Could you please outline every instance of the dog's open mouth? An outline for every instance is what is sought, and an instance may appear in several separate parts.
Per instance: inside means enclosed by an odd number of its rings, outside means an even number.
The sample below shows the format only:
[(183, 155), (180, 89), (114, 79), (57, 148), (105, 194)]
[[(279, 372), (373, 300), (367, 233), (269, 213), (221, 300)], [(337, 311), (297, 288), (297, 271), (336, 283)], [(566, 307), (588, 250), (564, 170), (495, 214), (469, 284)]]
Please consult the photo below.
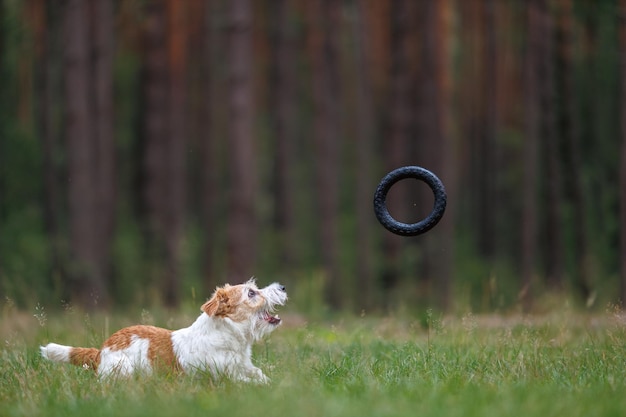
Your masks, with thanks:
[(281, 321), (281, 319), (277, 316), (279, 315), (272, 315), (268, 312), (267, 311), (262, 314), (262, 318), (270, 324), (275, 325), (279, 324)]

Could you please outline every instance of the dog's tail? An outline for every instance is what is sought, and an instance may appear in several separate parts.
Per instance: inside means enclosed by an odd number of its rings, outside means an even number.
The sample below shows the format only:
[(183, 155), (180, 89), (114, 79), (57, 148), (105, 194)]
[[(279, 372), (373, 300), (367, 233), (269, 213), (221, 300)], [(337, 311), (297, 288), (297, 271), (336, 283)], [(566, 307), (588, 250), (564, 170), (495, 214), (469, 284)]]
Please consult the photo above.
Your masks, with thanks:
[(70, 363), (74, 365), (90, 369), (96, 370), (100, 361), (100, 350), (93, 348), (70, 347), (53, 343), (49, 343), (48, 345), (40, 347), (42, 357), (52, 361), (59, 362)]

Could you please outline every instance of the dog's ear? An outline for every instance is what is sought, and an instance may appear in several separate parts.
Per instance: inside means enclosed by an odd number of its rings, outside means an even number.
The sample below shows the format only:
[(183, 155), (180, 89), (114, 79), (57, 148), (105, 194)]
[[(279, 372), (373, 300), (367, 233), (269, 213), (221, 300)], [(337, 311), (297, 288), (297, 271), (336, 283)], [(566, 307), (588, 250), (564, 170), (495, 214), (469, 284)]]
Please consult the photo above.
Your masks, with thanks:
[(209, 316), (214, 316), (217, 311), (218, 306), (218, 302), (216, 298), (212, 297), (211, 299), (206, 302), (201, 306), (201, 310)]
[(228, 292), (223, 288), (218, 288), (210, 299), (201, 306), (201, 311), (205, 312), (209, 316), (218, 316), (225, 315), (229, 308), (230, 307), (229, 302)]

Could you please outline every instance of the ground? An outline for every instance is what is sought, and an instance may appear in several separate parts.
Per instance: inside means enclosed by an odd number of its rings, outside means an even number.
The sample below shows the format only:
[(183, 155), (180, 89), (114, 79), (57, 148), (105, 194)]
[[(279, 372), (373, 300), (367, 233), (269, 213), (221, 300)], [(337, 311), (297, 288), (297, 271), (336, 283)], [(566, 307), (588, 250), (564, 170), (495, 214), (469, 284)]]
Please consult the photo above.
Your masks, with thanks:
[(427, 312), (421, 317), (342, 317), (316, 319), (285, 313), (283, 326), (255, 348), (254, 361), (273, 380), (269, 386), (240, 385), (206, 374), (190, 376), (155, 375), (149, 378), (139, 376), (123, 381), (100, 381), (89, 371), (68, 365), (45, 362), (38, 356), (38, 345), (53, 341), (66, 344), (89, 346), (97, 344), (117, 328), (140, 322), (174, 328), (186, 325), (194, 318), (195, 312), (173, 316), (165, 312), (131, 314), (87, 314), (70, 309), (56, 313), (48, 313), (41, 308), (29, 313), (5, 306), (0, 324), (2, 343), (0, 350), (0, 416), (108, 415), (258, 416), (478, 416), (482, 417), (511, 415), (536, 416), (626, 416), (626, 318), (619, 310), (610, 308), (601, 313), (587, 314), (571, 311), (554, 312), (538, 316), (502, 315), (443, 317)]

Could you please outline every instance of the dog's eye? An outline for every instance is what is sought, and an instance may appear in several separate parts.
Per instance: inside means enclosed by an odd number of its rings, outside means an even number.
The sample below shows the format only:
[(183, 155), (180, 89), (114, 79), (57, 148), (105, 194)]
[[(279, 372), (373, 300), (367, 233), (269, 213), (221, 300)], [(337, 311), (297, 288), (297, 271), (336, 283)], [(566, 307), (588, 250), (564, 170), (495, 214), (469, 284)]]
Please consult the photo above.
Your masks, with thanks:
[(251, 289), (248, 292), (248, 296), (249, 298), (253, 298), (256, 294), (256, 291), (255, 291)]

